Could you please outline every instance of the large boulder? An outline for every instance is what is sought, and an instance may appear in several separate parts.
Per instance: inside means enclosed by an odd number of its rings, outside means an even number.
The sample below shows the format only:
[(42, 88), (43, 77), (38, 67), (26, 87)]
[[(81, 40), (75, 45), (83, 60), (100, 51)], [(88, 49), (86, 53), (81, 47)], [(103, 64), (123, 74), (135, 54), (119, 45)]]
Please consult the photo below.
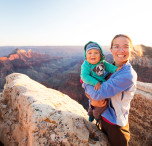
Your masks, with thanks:
[(105, 146), (109, 144), (105, 135), (97, 129), (94, 123), (90, 123), (87, 119), (88, 119), (87, 113), (83, 107), (75, 101), (68, 96), (60, 92), (46, 87), (31, 79), (27, 75), (16, 73), (14, 73), (6, 77), (6, 83), (3, 92), (0, 96), (0, 140), (4, 145), (9, 146), (62, 146), (72, 146), (70, 145), (77, 146)]

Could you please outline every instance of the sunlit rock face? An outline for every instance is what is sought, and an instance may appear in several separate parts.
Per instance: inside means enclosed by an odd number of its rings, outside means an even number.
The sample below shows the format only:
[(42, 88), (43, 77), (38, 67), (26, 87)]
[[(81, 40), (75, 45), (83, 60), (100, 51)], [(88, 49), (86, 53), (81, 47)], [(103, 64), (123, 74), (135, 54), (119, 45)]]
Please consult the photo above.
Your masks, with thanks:
[(0, 57), (0, 62), (3, 64), (5, 64), (6, 61), (10, 63), (13, 67), (24, 67), (22, 68), (30, 66), (39, 65), (45, 62), (47, 62), (51, 59), (52, 59), (54, 58), (49, 56), (49, 55), (37, 53), (38, 52), (33, 52), (29, 49), (28, 51), (23, 50), (18, 48), (19, 49), (16, 49), (10, 54), (6, 57)]
[[(32, 52), (30, 49), (27, 51), (19, 49), (15, 49), (13, 52), (6, 57), (0, 57), (0, 92), (3, 88), (5, 81), (5, 77), (10, 74), (16, 72), (27, 74), (27, 75), (32, 77), (38, 81), (42, 81), (42, 79), (45, 79), (49, 77), (47, 76), (46, 76), (50, 69), (50, 66), (46, 68), (47, 64), (45, 67), (44, 65), (51, 62), (53, 64), (54, 62), (58, 62), (56, 61), (62, 57), (53, 57), (47, 54), (41, 54), (36, 52)], [(43, 68), (42, 69), (40, 68), (43, 64)], [(50, 77), (50, 74), (49, 75)]]
[[(26, 146), (24, 145), (33, 146), (45, 146), (49, 145), (54, 146), (58, 146), (62, 145), (69, 146), (73, 145), (78, 146), (84, 146), (93, 145), (98, 146), (102, 145), (104, 146), (108, 145), (108, 142), (106, 136), (96, 128), (95, 124), (88, 122), (88, 118), (86, 110), (79, 104), (68, 96), (60, 92), (46, 87), (31, 79), (27, 76), (23, 74), (15, 73), (6, 77), (6, 83), (3, 92), (0, 96), (0, 140), (4, 145), (9, 146)], [(98, 139), (100, 141), (94, 141)]]
[(134, 145), (141, 146), (150, 146), (152, 143), (152, 83), (149, 83), (137, 82), (137, 90), (135, 95), (131, 103), (131, 106), (129, 120), (130, 126), (131, 138), (130, 145), (136, 146)]

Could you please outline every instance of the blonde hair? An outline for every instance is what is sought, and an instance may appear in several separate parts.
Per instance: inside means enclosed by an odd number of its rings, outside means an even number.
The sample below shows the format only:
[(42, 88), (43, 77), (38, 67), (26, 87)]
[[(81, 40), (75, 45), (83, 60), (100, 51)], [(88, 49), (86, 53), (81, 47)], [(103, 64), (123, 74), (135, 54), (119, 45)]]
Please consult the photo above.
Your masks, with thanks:
[(141, 47), (140, 46), (136, 47), (138, 46), (133, 46), (132, 40), (131, 40), (129, 36), (123, 34), (119, 34), (117, 35), (113, 38), (111, 42), (111, 45), (110, 49), (112, 49), (113, 43), (116, 38), (120, 37), (124, 37), (128, 39), (130, 43), (131, 53), (130, 60), (131, 60), (137, 56), (140, 57), (143, 55), (143, 51)]

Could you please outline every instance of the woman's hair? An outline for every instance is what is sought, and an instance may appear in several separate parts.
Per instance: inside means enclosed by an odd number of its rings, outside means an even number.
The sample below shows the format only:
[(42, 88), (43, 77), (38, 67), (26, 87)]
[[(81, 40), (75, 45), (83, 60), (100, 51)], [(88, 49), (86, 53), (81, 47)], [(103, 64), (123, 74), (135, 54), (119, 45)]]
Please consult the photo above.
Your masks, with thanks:
[(141, 57), (143, 53), (142, 48), (138, 46), (139, 47), (133, 46), (133, 45), (132, 41), (129, 36), (123, 34), (119, 34), (117, 35), (113, 38), (111, 42), (111, 46), (110, 49), (112, 49), (113, 43), (116, 38), (120, 37), (124, 37), (128, 39), (130, 43), (131, 50), (131, 54), (130, 59), (131, 60), (136, 57), (136, 56)]

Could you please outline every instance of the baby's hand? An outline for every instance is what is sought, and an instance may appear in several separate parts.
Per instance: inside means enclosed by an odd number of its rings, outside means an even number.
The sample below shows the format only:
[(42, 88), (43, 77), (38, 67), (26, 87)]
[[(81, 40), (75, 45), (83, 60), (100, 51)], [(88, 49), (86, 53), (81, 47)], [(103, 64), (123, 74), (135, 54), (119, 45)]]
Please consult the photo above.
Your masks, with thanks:
[(101, 86), (100, 82), (99, 82), (94, 86), (94, 90), (100, 90)]

